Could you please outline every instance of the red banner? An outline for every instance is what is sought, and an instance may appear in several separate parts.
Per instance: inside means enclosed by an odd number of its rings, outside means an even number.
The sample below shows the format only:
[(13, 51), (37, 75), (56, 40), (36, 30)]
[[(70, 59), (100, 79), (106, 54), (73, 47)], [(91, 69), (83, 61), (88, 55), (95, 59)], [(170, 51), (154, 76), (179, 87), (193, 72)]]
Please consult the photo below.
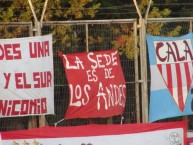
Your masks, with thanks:
[(68, 81), (69, 87), (70, 96), (68, 108), (64, 119), (81, 118), (94, 118), (99, 117), (103, 118), (122, 114), (124, 110), (126, 98), (126, 88), (125, 81), (120, 62), (119, 53), (115, 50), (110, 50), (106, 51), (102, 51), (86, 53), (67, 54), (65, 55), (60, 52), (59, 54), (63, 61), (64, 66)]
[(176, 122), (156, 123), (123, 124), (122, 125), (118, 124), (100, 125), (95, 124), (78, 126), (58, 127), (45, 127), (28, 130), (13, 131), (3, 132), (0, 133), (1, 138), (0, 139), (0, 143), (3, 145), (187, 145), (187, 121), (180, 121)]

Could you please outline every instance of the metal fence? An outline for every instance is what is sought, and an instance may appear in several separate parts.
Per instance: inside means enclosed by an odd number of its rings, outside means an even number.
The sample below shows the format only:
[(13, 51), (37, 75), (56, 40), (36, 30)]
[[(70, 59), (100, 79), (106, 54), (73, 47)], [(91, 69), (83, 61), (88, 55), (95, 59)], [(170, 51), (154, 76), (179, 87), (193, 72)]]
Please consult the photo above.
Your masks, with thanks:
[[(174, 34), (177, 36), (185, 34), (192, 31), (193, 18), (185, 18), (181, 19), (177, 18), (173, 19), (169, 18), (167, 19), (154, 19), (140, 20), (140, 24), (137, 24), (138, 19), (109, 20), (75, 21), (68, 21), (42, 22), (41, 35), (51, 34), (53, 35), (54, 69), (54, 93), (55, 115), (45, 115), (47, 125), (54, 126), (70, 126), (94, 123), (98, 123), (103, 124), (112, 123), (116, 124), (121, 123), (134, 123), (145, 122), (146, 118), (148, 118), (148, 93), (150, 90), (150, 78), (149, 67), (147, 61), (147, 52), (145, 37), (145, 33), (161, 36), (169, 36)], [(113, 48), (118, 49), (120, 53), (121, 63), (127, 86), (126, 105), (123, 116), (116, 116), (109, 118), (78, 119), (66, 120), (63, 119), (67, 109), (69, 94), (67, 79), (65, 73), (61, 59), (57, 56), (59, 50), (66, 54), (71, 53), (87, 52), (112, 49)], [(33, 29), (31, 21), (30, 23), (0, 23), (0, 38), (7, 38), (28, 37), (36, 34), (37, 29)], [(0, 131), (27, 129), (31, 126), (38, 127), (40, 119), (38, 116), (30, 117), (22, 117), (0, 118)], [(124, 42), (124, 49), (118, 48), (116, 44), (121, 37)], [(180, 120), (185, 119), (182, 117), (171, 118), (171, 119), (162, 120), (160, 121)], [(193, 129), (191, 121), (189, 124), (189, 129)], [(159, 26), (159, 31), (152, 31)], [(177, 33), (172, 33), (175, 28)], [(191, 119), (190, 115), (187, 119)]]
[[(139, 72), (136, 72), (135, 68), (138, 68), (138, 63), (134, 63), (137, 59), (137, 49), (134, 44), (133, 46), (131, 59), (127, 57), (127, 52), (123, 52), (120, 56), (123, 70), (125, 76), (127, 87), (127, 103), (124, 114), (123, 116), (116, 116), (112, 118), (104, 119), (97, 118), (93, 119), (83, 119), (63, 120), (65, 113), (67, 109), (69, 95), (67, 79), (64, 73), (63, 67), (61, 59), (57, 55), (58, 51), (61, 51), (66, 54), (70, 53), (85, 52), (104, 50), (108, 50), (114, 48), (113, 42), (116, 42), (118, 37), (125, 36), (129, 36), (131, 40), (137, 39), (136, 34), (136, 29), (137, 25), (136, 20), (132, 19), (126, 20), (115, 20), (111, 21), (107, 20), (85, 21), (61, 22), (44, 22), (43, 24), (42, 33), (43, 35), (51, 33), (53, 34), (54, 65), (55, 83), (55, 103), (56, 115), (52, 116), (47, 116), (48, 124), (53, 125), (57, 123), (57, 125), (75, 125), (86, 124), (91, 122), (98, 123), (109, 123), (107, 122), (119, 123), (122, 121), (126, 123), (134, 123), (140, 120), (139, 109), (139, 100), (136, 104), (136, 100), (139, 96), (136, 97), (135, 86), (136, 88), (135, 75)], [(79, 77), (78, 75), (73, 77)]]

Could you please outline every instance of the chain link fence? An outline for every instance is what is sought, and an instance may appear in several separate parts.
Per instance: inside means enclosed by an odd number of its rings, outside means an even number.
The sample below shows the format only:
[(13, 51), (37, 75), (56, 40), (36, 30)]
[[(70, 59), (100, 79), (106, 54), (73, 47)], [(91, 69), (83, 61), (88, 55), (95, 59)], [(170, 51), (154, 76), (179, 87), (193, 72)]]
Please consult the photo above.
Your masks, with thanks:
[[(139, 38), (141, 33), (139, 33), (136, 19), (125, 19), (121, 20), (109, 20), (77, 21), (62, 21), (42, 22), (41, 35), (52, 34), (53, 38), (54, 82), (54, 93), (55, 115), (46, 115), (46, 121), (48, 126), (72, 126), (93, 123), (105, 124), (112, 123), (116, 124), (125, 123), (137, 123), (142, 122), (143, 113), (142, 115), (143, 106), (142, 97), (143, 92), (141, 91), (143, 81), (140, 77), (144, 70), (141, 70), (141, 59), (140, 46), (146, 44), (140, 44)], [(69, 94), (69, 90), (67, 80), (61, 59), (58, 55), (58, 51), (62, 51), (64, 54), (96, 51), (113, 49), (112, 48), (119, 50), (122, 67), (127, 87), (126, 98), (127, 100), (125, 110), (123, 116), (115, 116), (108, 118), (74, 119), (68, 120), (64, 120), (64, 116), (67, 109)], [(169, 36), (173, 35), (178, 36), (192, 32), (193, 18), (188, 18), (178, 19), (180, 18), (160, 19), (147, 19), (146, 23), (146, 33), (159, 36)], [(32, 25), (32, 23), (0, 23), (0, 38), (13, 38), (34, 36)], [(16, 130), (23, 129), (28, 129), (30, 120), (35, 120), (38, 125), (38, 117), (20, 117), (0, 118), (0, 131)], [(179, 117), (162, 120), (160, 121), (170, 121), (186, 119), (191, 119), (191, 115), (187, 117)], [(147, 66), (148, 82), (147, 84), (148, 92), (150, 91), (150, 73), (149, 66)], [(118, 47), (117, 43), (122, 39), (122, 47)], [(189, 124), (189, 129), (193, 129), (191, 121)], [(154, 32), (157, 27), (159, 31)]]
[[(134, 34), (134, 30), (136, 30), (136, 20), (119, 20), (107, 21), (109, 20), (102, 21), (99, 20), (95, 21), (84, 21), (62, 22), (43, 22), (42, 35), (53, 33), (54, 68), (55, 80), (55, 109), (56, 115), (46, 117), (49, 125), (53, 125), (55, 124), (63, 126), (66, 125), (76, 125), (92, 123), (108, 123), (109, 121), (113, 123), (121, 123), (121, 121), (128, 123), (137, 123), (136, 111), (140, 108), (136, 109), (135, 78), (135, 63), (134, 59), (138, 55), (134, 56), (135, 46), (130, 50), (133, 56), (128, 57), (126, 51), (120, 50), (121, 61), (123, 70), (127, 84), (127, 101), (125, 111), (123, 116), (116, 116), (111, 118), (103, 119), (99, 118), (89, 119), (83, 119), (63, 120), (65, 113), (67, 109), (69, 94), (67, 79), (64, 72), (63, 65), (61, 60), (58, 56), (58, 51), (62, 51), (65, 54), (83, 52), (87, 52), (104, 50), (108, 50), (117, 46), (113, 43), (116, 43), (121, 36), (129, 37), (127, 38), (133, 40), (137, 39)], [(79, 77), (78, 75), (73, 77)], [(120, 49), (119, 47), (115, 49)]]

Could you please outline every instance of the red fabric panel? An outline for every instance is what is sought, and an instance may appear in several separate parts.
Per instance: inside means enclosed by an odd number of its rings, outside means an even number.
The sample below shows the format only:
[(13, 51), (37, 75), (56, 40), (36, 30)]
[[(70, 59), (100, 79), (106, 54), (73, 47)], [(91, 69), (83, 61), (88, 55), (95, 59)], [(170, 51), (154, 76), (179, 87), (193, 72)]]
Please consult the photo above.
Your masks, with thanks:
[(187, 140), (187, 121), (180, 121), (176, 122), (156, 123), (149, 123), (129, 124), (125, 124), (119, 125), (121, 124), (105, 125), (99, 125), (95, 124), (69, 127), (45, 127), (28, 130), (12, 131), (5, 132), (1, 132), (2, 140), (17, 139), (21, 139), (46, 138), (50, 138), (71, 137), (78, 137), (91, 136), (106, 135), (110, 135), (127, 134), (143, 132), (161, 130), (168, 129), (181, 128), (185, 129), (184, 130), (185, 143)]
[(122, 114), (124, 110), (125, 106), (126, 96), (126, 88), (125, 81), (123, 73), (118, 52), (115, 50), (109, 50), (105, 51), (100, 51), (87, 53), (87, 52), (83, 53), (79, 53), (67, 54), (65, 55), (60, 52), (59, 55), (62, 59), (68, 81), (70, 94), (69, 99), (69, 103), (67, 111), (65, 115), (65, 119), (80, 118), (96, 118), (100, 117), (102, 118), (109, 117)]

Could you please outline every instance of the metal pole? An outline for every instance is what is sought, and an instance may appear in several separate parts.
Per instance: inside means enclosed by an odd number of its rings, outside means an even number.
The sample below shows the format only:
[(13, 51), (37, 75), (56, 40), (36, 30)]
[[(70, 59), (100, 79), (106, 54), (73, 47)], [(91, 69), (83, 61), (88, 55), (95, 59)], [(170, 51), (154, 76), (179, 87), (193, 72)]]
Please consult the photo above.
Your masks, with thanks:
[[(31, 116), (28, 122), (28, 127), (29, 129), (33, 128), (37, 128), (37, 117), (36, 116), (32, 116), (32, 118)], [(34, 10), (33, 4), (32, 4), (31, 0), (28, 0), (31, 10), (32, 13), (34, 18), (35, 24), (35, 29), (32, 29), (36, 31), (37, 30), (36, 25), (37, 27), (38, 20)]]
[[(136, 30), (134, 25), (134, 29), (135, 45), (134, 53), (135, 57), (135, 83), (136, 81), (135, 87), (136, 103), (136, 108), (137, 122), (140, 122), (141, 118), (140, 120), (140, 109), (139, 94), (139, 76), (138, 71), (139, 73), (138, 66), (138, 55), (136, 51), (137, 47), (137, 36), (138, 38), (137, 31), (138, 28), (141, 33), (140, 29), (141, 31), (141, 22), (142, 16), (138, 6), (136, 0), (133, 0), (134, 4), (138, 14), (139, 18), (139, 23), (138, 25), (136, 21), (135, 25), (136, 23)], [(139, 35), (141, 36), (140, 33)], [(141, 54), (141, 49), (140, 52)]]
[(29, 28), (29, 32), (31, 38), (33, 35), (33, 25), (32, 22)]
[(90, 52), (89, 51), (88, 38), (88, 24), (85, 25), (86, 35), (86, 52)]
[(42, 24), (44, 16), (47, 6), (48, 0), (46, 0), (44, 4), (44, 5), (41, 17), (40, 22), (41, 27), (42, 29)]
[(151, 4), (152, 4), (152, 0), (150, 0), (148, 6), (147, 11), (146, 9), (145, 20), (147, 20), (150, 8)]
[(192, 24), (193, 22), (193, 21), (190, 21), (190, 27), (189, 31), (192, 32), (193, 28)]
[(138, 6), (136, 0), (133, 0), (134, 4), (138, 14), (140, 19), (142, 18), (142, 16)]
[[(32, 13), (34, 17), (35, 23), (35, 27), (34, 32), (35, 30), (35, 36), (40, 36), (41, 34), (41, 29), (43, 18), (47, 5), (48, 0), (45, 1), (44, 6), (41, 17), (41, 21), (39, 22), (36, 15), (33, 5), (31, 1), (32, 0), (28, 0)], [(32, 120), (28, 122), (30, 123), (28, 123), (30, 128), (34, 128), (37, 127), (37, 118), (39, 122), (39, 123), (38, 127), (42, 127), (46, 125), (46, 120), (45, 115), (41, 115), (37, 117), (35, 116), (34, 116), (30, 119)]]
[(145, 35), (146, 35), (145, 23), (144, 19), (143, 19), (137, 4), (136, 0), (133, 0), (134, 3), (138, 14), (139, 16), (139, 26), (138, 24), (140, 39), (140, 63), (141, 71), (142, 87), (142, 95), (141, 93), (142, 99), (142, 121), (143, 123), (148, 122), (148, 100), (147, 83), (147, 64), (146, 47)]
[(36, 16), (33, 5), (31, 1), (32, 0), (28, 0), (32, 13), (34, 18), (35, 22), (38, 22), (37, 16)]
[(138, 41), (137, 36), (138, 38), (137, 33), (137, 19), (133, 24), (134, 30), (134, 34), (133, 38), (134, 36), (134, 42), (135, 40), (134, 45), (134, 57), (135, 73), (135, 87), (136, 103), (136, 113), (137, 123), (140, 123), (140, 108), (139, 93), (139, 71), (138, 67), (139, 69), (138, 62), (138, 50), (137, 45)]
[(143, 101), (142, 105), (143, 109), (143, 122), (148, 122), (148, 112), (149, 108), (148, 105), (149, 107), (148, 99), (149, 101), (148, 94), (148, 89), (147, 85), (148, 87), (147, 74), (147, 55), (146, 34), (146, 30), (147, 20), (151, 4), (152, 4), (152, 0), (150, 0), (148, 6), (147, 10), (146, 11), (145, 18), (142, 24), (142, 34), (141, 39), (142, 39), (143, 55), (143, 61), (141, 62), (145, 63), (143, 65), (143, 89), (142, 89), (144, 94), (143, 97), (142, 101)]
[(143, 123), (149, 122), (148, 121), (148, 98), (147, 81), (147, 60), (146, 43), (146, 39), (145, 35), (146, 37), (145, 21), (144, 19), (141, 19), (141, 27), (140, 40), (141, 44), (140, 42), (141, 54), (141, 77), (143, 81), (142, 86), (142, 109), (143, 119), (142, 117)]

